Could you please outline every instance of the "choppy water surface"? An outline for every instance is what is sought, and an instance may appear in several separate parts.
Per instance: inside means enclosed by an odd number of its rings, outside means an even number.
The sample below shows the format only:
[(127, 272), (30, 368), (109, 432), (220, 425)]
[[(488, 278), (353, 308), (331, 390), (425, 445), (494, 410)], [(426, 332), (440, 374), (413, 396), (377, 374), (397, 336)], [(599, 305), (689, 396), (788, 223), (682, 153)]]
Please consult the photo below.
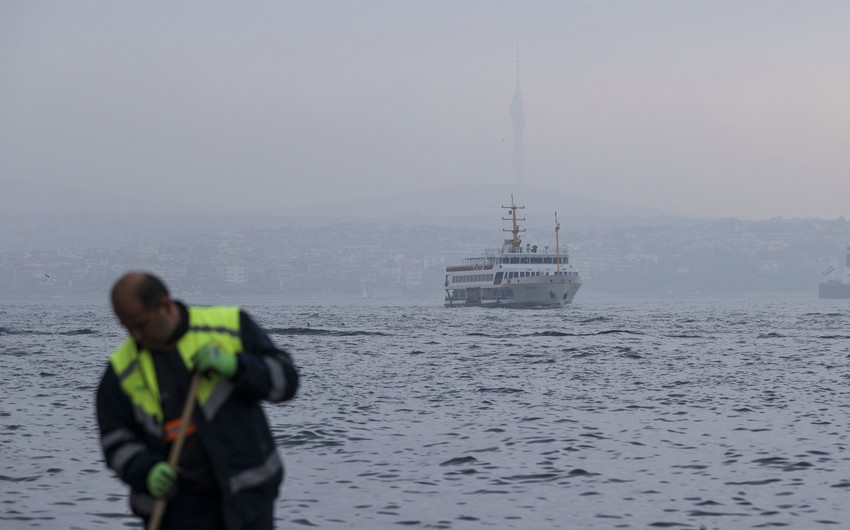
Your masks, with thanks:
[[(633, 529), (850, 528), (848, 440), (850, 302), (809, 300), (595, 300), (586, 296), (564, 310), (520, 311), (429, 306), (252, 304), (245, 307), (296, 357), (304, 382), (297, 400), (267, 409), (288, 473), (276, 510), (279, 528), (506, 528)], [(108, 353), (124, 336), (105, 305), (27, 305), (0, 305), (0, 360), (4, 376), (0, 406), (0, 528), (106, 528), (139, 526), (127, 508), (125, 488), (103, 464), (98, 447), (93, 398)]]

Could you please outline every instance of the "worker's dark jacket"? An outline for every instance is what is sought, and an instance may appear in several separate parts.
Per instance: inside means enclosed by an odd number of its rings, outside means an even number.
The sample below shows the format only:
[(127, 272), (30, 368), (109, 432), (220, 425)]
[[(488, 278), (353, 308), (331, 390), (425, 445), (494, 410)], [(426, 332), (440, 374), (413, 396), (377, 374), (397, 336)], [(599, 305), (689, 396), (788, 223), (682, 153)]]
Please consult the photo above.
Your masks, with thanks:
[(273, 403), (291, 399), (297, 390), (298, 375), (288, 354), (274, 347), (270, 339), (245, 313), (234, 307), (188, 307), (178, 304), (184, 318), (175, 336), (176, 345), (172, 350), (152, 353), (139, 347), (131, 338), (113, 353), (97, 393), (97, 414), (106, 463), (131, 487), (130, 503), (135, 514), (148, 518), (155, 500), (148, 492), (146, 480), (149, 471), (156, 462), (167, 460), (175, 428), (173, 418), (178, 417), (188, 389), (194, 354), (202, 345), (212, 343), (220, 349), (237, 354), (237, 371), (231, 379), (225, 379), (215, 375), (203, 377), (191, 426), (180, 464), (181, 480), (177, 487), (221, 497), (226, 528), (239, 528), (264, 506), (275, 498), (283, 476), (283, 467), (260, 403), (263, 399)]

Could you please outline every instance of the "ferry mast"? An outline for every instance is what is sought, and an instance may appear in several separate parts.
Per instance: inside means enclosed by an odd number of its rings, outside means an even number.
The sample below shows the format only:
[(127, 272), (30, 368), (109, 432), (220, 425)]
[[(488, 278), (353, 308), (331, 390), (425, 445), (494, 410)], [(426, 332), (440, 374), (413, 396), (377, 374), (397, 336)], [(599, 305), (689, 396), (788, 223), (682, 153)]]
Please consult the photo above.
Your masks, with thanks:
[(512, 229), (503, 229), (504, 232), (512, 232), (512, 238), (504, 240), (504, 246), (510, 248), (509, 252), (521, 252), (521, 240), (519, 237), (519, 232), (524, 232), (527, 230), (519, 228), (518, 221), (525, 221), (525, 218), (517, 218), (517, 210), (526, 208), (523, 206), (517, 206), (515, 202), (513, 194), (511, 196), (511, 206), (500, 206), (504, 209), (510, 210), (511, 217), (502, 217), (502, 220), (508, 220), (512, 221)]
[(559, 233), (560, 225), (557, 219), (557, 212), (555, 212), (555, 227), (556, 249), (556, 273), (560, 275), (560, 270), (561, 256), (559, 246)]

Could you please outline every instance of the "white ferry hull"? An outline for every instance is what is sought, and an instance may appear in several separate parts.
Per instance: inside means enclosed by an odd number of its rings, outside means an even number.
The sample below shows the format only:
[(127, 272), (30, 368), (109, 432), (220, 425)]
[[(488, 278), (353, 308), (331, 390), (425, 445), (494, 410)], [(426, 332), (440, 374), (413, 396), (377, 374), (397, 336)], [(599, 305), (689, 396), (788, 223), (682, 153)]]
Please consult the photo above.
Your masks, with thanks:
[(818, 293), (820, 299), (850, 299), (850, 283), (845, 283), (840, 281), (836, 281), (824, 281), (819, 283)]
[(447, 289), (445, 307), (466, 307), (470, 306), (489, 307), (524, 308), (560, 308), (572, 302), (581, 285), (580, 279), (575, 275), (555, 275), (516, 279), (504, 285)]

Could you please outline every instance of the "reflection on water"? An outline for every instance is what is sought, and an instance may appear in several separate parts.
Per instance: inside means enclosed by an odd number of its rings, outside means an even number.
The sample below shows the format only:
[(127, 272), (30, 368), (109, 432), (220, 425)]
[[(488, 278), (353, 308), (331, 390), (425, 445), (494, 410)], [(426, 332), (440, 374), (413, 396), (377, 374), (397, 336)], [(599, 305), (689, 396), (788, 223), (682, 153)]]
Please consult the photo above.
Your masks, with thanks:
[[(255, 305), (248, 308), (279, 344), (291, 349), (302, 373), (303, 389), (295, 402), (267, 408), (288, 474), (276, 508), (279, 528), (638, 528), (841, 528), (849, 525), (845, 506), (850, 483), (846, 452), (850, 307), (836, 301), (631, 300), (617, 304), (587, 299), (564, 310), (519, 311), (413, 306), (305, 306)], [(124, 336), (105, 306), (0, 306), (0, 359), (5, 373), (0, 421), (0, 528), (106, 528), (139, 526), (127, 508), (126, 490), (100, 460), (92, 399), (108, 353)]]

